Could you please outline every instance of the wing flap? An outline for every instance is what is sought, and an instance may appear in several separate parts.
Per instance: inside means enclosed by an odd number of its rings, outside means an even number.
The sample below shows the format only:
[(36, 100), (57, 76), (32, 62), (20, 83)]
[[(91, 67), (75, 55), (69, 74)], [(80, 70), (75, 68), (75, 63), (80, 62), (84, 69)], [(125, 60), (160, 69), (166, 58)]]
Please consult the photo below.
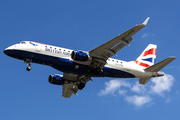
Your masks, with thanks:
[[(118, 45), (111, 49), (116, 53), (123, 48), (124, 46), (128, 45), (129, 46), (129, 44), (134, 39), (130, 38), (126, 40), (126, 43), (123, 43), (124, 41), (123, 42), (121, 41), (121, 43), (118, 44)], [(122, 45), (121, 43), (123, 43)]]
[(63, 73), (63, 77), (65, 81), (62, 88), (62, 96), (66, 98), (70, 98), (72, 94), (77, 95), (77, 93), (79, 89), (78, 90), (78, 86), (82, 81), (85, 85), (89, 80), (91, 80), (90, 76), (88, 75), (83, 75), (73, 74), (67, 73)]
[(65, 83), (67, 84), (63, 84), (62, 91), (62, 96), (66, 98), (70, 98), (72, 94), (78, 95), (77, 94), (78, 89), (77, 85), (70, 83)]

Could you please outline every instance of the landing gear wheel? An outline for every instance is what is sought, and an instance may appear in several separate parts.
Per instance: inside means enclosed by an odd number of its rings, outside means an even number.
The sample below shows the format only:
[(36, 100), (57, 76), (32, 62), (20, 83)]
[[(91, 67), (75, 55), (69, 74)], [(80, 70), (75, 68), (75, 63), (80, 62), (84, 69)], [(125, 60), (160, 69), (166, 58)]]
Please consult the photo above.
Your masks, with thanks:
[(81, 90), (85, 87), (85, 84), (81, 82), (78, 86), (78, 89)]
[(96, 75), (100, 73), (101, 71), (102, 70), (98, 67), (94, 69), (94, 74), (96, 74)]
[(32, 70), (31, 69), (31, 66), (29, 66), (25, 69), (28, 71)]

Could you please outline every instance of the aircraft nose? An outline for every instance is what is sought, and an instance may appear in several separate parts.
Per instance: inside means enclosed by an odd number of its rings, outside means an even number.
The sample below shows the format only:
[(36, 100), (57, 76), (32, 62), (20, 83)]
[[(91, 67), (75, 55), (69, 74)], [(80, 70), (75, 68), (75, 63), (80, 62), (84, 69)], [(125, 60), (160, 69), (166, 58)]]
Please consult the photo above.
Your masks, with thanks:
[(12, 50), (6, 49), (4, 50), (4, 54), (8, 55), (12, 54)]
[(6, 49), (4, 50), (4, 54), (6, 54), (7, 56), (8, 53)]
[(7, 48), (3, 51), (4, 53), (5, 54), (10, 56), (13, 52), (13, 46), (11, 46)]

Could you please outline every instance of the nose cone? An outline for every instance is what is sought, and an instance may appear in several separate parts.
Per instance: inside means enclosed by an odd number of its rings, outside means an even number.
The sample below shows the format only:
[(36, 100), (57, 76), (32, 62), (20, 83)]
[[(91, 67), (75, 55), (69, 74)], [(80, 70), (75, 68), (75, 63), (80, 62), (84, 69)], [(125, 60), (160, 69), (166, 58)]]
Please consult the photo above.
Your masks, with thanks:
[(11, 46), (9, 47), (4, 50), (4, 54), (9, 55), (7, 56), (11, 56), (12, 55), (14, 46)]
[(13, 54), (12, 53), (12, 50), (5, 49), (4, 52), (4, 54), (9, 55)]

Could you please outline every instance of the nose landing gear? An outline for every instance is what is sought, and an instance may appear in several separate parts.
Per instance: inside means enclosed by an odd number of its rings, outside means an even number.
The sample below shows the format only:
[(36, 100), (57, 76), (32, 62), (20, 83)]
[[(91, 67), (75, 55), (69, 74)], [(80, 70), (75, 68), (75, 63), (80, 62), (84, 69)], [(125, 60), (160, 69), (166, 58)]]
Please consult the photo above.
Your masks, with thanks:
[(28, 71), (32, 70), (31, 69), (31, 66), (29, 66), (25, 69)]
[(31, 65), (30, 61), (27, 60), (23, 62), (25, 63), (29, 66), (25, 69), (28, 71), (32, 70), (31, 69), (31, 68), (30, 64)]

